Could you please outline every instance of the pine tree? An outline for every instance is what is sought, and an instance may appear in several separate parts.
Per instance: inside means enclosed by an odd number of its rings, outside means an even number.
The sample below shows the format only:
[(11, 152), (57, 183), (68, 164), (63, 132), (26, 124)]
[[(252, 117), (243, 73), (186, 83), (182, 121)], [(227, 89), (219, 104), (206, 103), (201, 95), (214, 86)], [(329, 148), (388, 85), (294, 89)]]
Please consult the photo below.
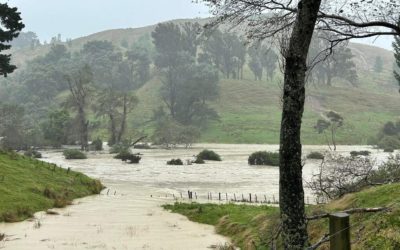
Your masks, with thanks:
[[(24, 28), (24, 24), (21, 21), (20, 13), (18, 12), (17, 8), (13, 8), (9, 7), (7, 3), (3, 3), (5, 4), (0, 4), (0, 19), (1, 23), (0, 32), (0, 51), (11, 49), (11, 45), (8, 43), (18, 36), (20, 31)], [(0, 54), (0, 75), (7, 76), (8, 73), (12, 73), (16, 68), (16, 66), (10, 63), (11, 55), (4, 54)]]

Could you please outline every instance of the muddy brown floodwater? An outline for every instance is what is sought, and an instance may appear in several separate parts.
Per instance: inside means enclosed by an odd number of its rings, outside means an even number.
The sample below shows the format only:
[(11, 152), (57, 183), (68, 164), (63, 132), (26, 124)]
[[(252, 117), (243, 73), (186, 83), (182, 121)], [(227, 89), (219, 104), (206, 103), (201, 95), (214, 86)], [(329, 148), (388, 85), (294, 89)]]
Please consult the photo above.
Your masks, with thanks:
[[(278, 151), (278, 145), (249, 145), (199, 144), (190, 149), (165, 150), (161, 149), (143, 150), (133, 150), (143, 154), (141, 162), (136, 165), (127, 164), (112, 158), (111, 154), (99, 153), (90, 153), (87, 160), (65, 160), (61, 152), (51, 151), (43, 152), (44, 160), (84, 173), (94, 178), (100, 179), (107, 188), (99, 195), (76, 200), (73, 205), (63, 209), (55, 209), (60, 215), (48, 215), (42, 212), (36, 214), (33, 220), (10, 224), (0, 223), (0, 232), (7, 234), (6, 241), (0, 242), (0, 248), (24, 250), (63, 249), (200, 249), (208, 249), (213, 246), (226, 244), (229, 240), (214, 233), (213, 227), (190, 222), (185, 217), (165, 211), (159, 205), (174, 202), (174, 198), (187, 197), (187, 191), (190, 190), (197, 194), (199, 202), (206, 202), (208, 193), (213, 192), (214, 201), (220, 191), (224, 200), (228, 194), (228, 200), (232, 199), (234, 194), (239, 197), (243, 194), (247, 197), (249, 193), (262, 199), (272, 200), (278, 197), (279, 170), (275, 167), (256, 167), (247, 165), (247, 157), (253, 152), (261, 150)], [(215, 150), (223, 157), (223, 162), (211, 162), (201, 165), (167, 166), (165, 161), (175, 158), (190, 160), (204, 148)], [(363, 146), (338, 146), (338, 153), (347, 154), (353, 150), (371, 150), (372, 156), (380, 161), (384, 160), (388, 154)], [(304, 169), (304, 179), (308, 180), (317, 171), (320, 160), (307, 160)], [(320, 151), (327, 150), (326, 146), (304, 146), (304, 154), (316, 150)], [(306, 189), (306, 197), (313, 202), (312, 193)]]

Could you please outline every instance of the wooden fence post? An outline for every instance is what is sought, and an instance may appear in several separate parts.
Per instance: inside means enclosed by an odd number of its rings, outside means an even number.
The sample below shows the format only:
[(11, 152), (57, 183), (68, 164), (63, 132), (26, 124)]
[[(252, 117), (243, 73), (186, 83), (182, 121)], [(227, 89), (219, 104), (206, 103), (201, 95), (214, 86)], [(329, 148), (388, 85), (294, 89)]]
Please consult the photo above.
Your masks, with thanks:
[(345, 213), (333, 213), (335, 214), (330, 214), (329, 219), (329, 223), (330, 245), (330, 249), (333, 250), (350, 250), (351, 248), (350, 237), (350, 218), (349, 214)]

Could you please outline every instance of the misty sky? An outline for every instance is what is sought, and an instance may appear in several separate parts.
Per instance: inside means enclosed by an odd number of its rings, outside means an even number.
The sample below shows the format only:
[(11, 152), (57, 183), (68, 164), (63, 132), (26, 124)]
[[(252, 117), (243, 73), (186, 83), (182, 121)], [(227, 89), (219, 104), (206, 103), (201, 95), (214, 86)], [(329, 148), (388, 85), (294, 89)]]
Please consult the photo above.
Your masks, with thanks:
[[(72, 38), (72, 39), (108, 29), (127, 28), (132, 28), (155, 24), (159, 22), (166, 21), (173, 19), (186, 18), (205, 17), (209, 16), (208, 9), (203, 5), (192, 3), (192, 0), (8, 0), (9, 5), (18, 7), (22, 15), (23, 20), (26, 26), (25, 31), (34, 31), (42, 41), (50, 39), (60, 33), (63, 38)], [(387, 49), (391, 49), (391, 40), (387, 38), (379, 38), (375, 40), (371, 39), (367, 42)]]

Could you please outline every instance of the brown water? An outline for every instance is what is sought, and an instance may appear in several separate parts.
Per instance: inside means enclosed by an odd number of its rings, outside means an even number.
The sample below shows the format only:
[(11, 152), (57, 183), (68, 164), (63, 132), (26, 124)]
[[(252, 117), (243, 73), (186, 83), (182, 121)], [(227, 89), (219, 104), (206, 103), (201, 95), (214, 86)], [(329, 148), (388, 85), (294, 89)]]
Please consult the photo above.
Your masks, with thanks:
[[(82, 172), (92, 177), (100, 179), (107, 187), (100, 195), (77, 200), (73, 206), (58, 210), (61, 215), (53, 216), (41, 213), (35, 214), (35, 220), (11, 224), (0, 224), (0, 232), (7, 233), (7, 241), (0, 242), (0, 248), (13, 249), (206, 249), (213, 245), (224, 244), (228, 239), (215, 234), (212, 227), (191, 222), (184, 217), (164, 211), (159, 205), (175, 201), (173, 197), (187, 196), (187, 190), (195, 191), (200, 202), (207, 202), (207, 193), (213, 192), (214, 201), (218, 193), (228, 194), (228, 199), (232, 199), (234, 193), (239, 197), (243, 194), (247, 197), (248, 193), (256, 194), (260, 200), (278, 198), (279, 170), (275, 167), (256, 167), (247, 165), (247, 157), (253, 152), (260, 150), (277, 151), (278, 145), (240, 145), (200, 144), (190, 149), (165, 150), (161, 149), (145, 150), (133, 150), (143, 154), (140, 164), (132, 165), (113, 159), (110, 154), (90, 153), (87, 160), (65, 160), (60, 152), (43, 152), (44, 160)], [(175, 158), (190, 160), (204, 148), (215, 150), (222, 156), (223, 162), (212, 162), (202, 165), (166, 166), (166, 161)], [(338, 146), (338, 153), (347, 154), (353, 150), (370, 150), (375, 158), (381, 162), (388, 154), (363, 146)], [(304, 169), (304, 179), (308, 180), (314, 171), (316, 173), (320, 160), (307, 160)], [(303, 152), (327, 150), (324, 146), (305, 146)], [(312, 193), (306, 189), (306, 197), (312, 201)]]

